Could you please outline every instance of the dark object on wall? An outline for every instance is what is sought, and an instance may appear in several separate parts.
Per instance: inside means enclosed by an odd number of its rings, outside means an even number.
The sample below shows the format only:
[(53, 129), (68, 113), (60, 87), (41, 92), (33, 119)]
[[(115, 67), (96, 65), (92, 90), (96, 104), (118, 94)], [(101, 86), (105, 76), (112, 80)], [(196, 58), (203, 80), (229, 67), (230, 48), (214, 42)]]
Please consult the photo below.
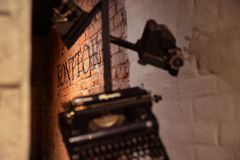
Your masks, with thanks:
[(152, 112), (152, 98), (149, 93), (142, 89), (137, 88), (128, 89), (107, 93), (103, 93), (91, 96), (76, 98), (64, 105), (65, 112), (59, 114), (59, 121), (62, 134), (70, 156), (72, 160), (83, 160), (94, 159), (130, 160), (142, 158), (149, 159), (168, 160), (168, 158), (164, 147), (159, 137), (159, 128), (157, 120)]
[(177, 75), (179, 70), (183, 65), (183, 57), (181, 51), (176, 45), (176, 41), (174, 37), (168, 28), (164, 25), (157, 24), (156, 21), (152, 20), (148, 20), (145, 27), (143, 34), (140, 40), (137, 41), (136, 44), (111, 36), (111, 42), (118, 45), (131, 49), (137, 52), (138, 52), (139, 58), (139, 63), (144, 65), (146, 64), (150, 64), (159, 68), (161, 68), (167, 70), (170, 74), (175, 76)]
[(47, 0), (33, 0), (32, 3), (32, 35), (35, 36), (46, 36), (50, 29), (52, 25), (51, 19), (49, 17), (53, 16), (52, 15), (52, 7), (53, 3), (51, 1)]

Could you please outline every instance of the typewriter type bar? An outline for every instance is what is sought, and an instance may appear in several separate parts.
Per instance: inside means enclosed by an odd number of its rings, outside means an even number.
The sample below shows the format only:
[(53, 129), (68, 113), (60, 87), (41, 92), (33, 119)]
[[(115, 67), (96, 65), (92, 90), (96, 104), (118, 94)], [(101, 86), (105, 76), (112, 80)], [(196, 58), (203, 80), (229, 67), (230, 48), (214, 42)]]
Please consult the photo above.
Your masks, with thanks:
[(132, 88), (118, 91), (76, 98), (64, 105), (65, 112), (59, 114), (59, 119), (60, 127), (70, 158), (73, 160), (103, 159), (122, 160), (146, 159), (151, 160), (168, 160), (168, 157), (164, 147), (159, 137), (159, 131), (158, 122), (152, 112), (152, 100), (150, 94), (144, 90), (139, 88)]

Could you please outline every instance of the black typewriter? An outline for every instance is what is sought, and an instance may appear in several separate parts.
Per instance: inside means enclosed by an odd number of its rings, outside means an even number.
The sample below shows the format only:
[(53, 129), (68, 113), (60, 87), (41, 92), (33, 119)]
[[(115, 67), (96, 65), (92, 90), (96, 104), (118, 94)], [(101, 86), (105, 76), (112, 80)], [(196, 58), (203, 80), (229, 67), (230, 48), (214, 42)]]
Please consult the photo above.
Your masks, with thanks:
[(59, 114), (59, 120), (61, 132), (71, 160), (168, 160), (168, 156), (159, 136), (159, 128), (157, 120), (152, 111), (152, 96), (146, 91), (138, 87), (107, 93), (97, 94), (92, 96), (88, 96), (76, 98), (64, 105), (65, 111)]

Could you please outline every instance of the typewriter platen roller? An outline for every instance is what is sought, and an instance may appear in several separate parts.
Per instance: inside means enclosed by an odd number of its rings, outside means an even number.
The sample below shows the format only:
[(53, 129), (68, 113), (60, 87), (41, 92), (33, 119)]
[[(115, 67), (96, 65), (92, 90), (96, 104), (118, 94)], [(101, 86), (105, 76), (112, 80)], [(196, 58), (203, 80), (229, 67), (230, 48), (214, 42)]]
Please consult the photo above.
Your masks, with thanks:
[(116, 160), (168, 160), (167, 154), (159, 136), (159, 130), (158, 123), (152, 112), (152, 99), (149, 93), (142, 89), (138, 88), (127, 89), (108, 93), (104, 93), (91, 96), (76, 98), (64, 105), (65, 112), (59, 114), (59, 119), (60, 127), (69, 155), (72, 160), (103, 160), (107, 159)]

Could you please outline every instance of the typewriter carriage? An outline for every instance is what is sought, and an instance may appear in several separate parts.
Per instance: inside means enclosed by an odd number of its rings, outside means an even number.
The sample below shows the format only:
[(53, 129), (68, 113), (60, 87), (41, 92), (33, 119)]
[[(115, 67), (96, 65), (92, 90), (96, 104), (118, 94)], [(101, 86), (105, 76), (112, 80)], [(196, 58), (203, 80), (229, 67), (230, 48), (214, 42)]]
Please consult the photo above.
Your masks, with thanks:
[[(79, 106), (74, 106), (72, 101), (67, 104), (65, 112), (59, 114), (60, 124), (60, 128), (64, 138), (64, 141), (68, 149), (70, 157), (73, 159), (91, 159), (95, 156), (101, 156), (98, 153), (85, 155), (82, 151), (88, 151), (100, 146), (117, 145), (124, 143), (121, 149), (123, 151), (115, 154), (114, 158), (124, 156), (131, 157), (135, 152), (139, 153), (142, 151), (149, 151), (149, 156), (154, 157), (164, 157), (163, 160), (167, 160), (167, 154), (158, 136), (158, 129), (159, 129), (156, 117), (152, 114), (152, 99), (150, 94), (144, 90), (139, 88), (131, 88), (109, 93), (108, 95), (119, 93), (122, 96), (108, 99), (98, 99), (106, 93), (89, 96), (91, 100), (80, 104), (86, 107), (85, 110), (75, 110)], [(92, 129), (89, 124), (90, 124), (97, 119), (103, 122), (101, 118), (109, 115), (114, 116), (118, 116), (118, 118), (124, 118), (124, 120), (120, 123), (104, 127), (100, 127)], [(67, 116), (70, 112), (74, 112), (71, 117)], [(118, 152), (116, 147), (112, 152)], [(106, 154), (108, 153), (102, 150), (102, 154)], [(83, 98), (87, 100), (87, 97)], [(139, 140), (133, 140), (138, 138)], [(138, 146), (142, 146), (139, 149)], [(146, 140), (141, 140), (145, 138)], [(156, 152), (154, 156), (154, 152)]]

